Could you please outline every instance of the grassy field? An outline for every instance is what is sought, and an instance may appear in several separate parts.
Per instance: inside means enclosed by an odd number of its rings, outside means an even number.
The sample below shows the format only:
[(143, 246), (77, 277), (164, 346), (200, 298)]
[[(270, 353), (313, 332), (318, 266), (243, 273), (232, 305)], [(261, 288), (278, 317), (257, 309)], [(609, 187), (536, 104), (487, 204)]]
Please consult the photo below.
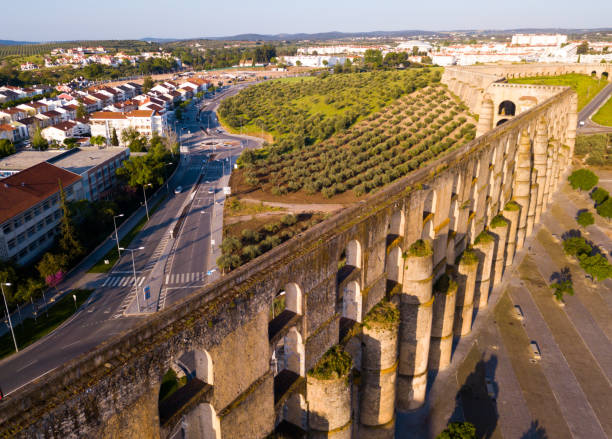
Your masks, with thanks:
[(569, 86), (575, 90), (578, 95), (578, 112), (607, 85), (607, 81), (581, 74), (567, 74), (558, 76), (538, 77), (512, 78), (507, 81), (510, 83), (545, 85), (564, 86)]
[(609, 98), (608, 100), (598, 111), (592, 118), (595, 123), (605, 126), (612, 126), (612, 98)]
[[(33, 343), (49, 333), (56, 328), (75, 313), (76, 309), (84, 303), (89, 297), (93, 291), (91, 290), (74, 290), (66, 295), (59, 301), (50, 307), (46, 313), (41, 309), (36, 320), (32, 318), (25, 319), (23, 323), (15, 327), (15, 334), (18, 346), (20, 350)], [(8, 356), (15, 352), (14, 343), (9, 331), (0, 338), (0, 359)], [(76, 307), (72, 295), (76, 295)]]
[[(93, 267), (88, 270), (89, 273), (106, 273), (112, 269), (118, 258), (117, 248), (113, 247), (110, 251), (99, 260), (96, 263)], [(145, 225), (147, 221), (147, 217), (145, 215), (120, 241), (120, 247), (127, 247)], [(150, 217), (155, 212), (166, 198), (164, 195), (149, 211)], [(109, 264), (105, 264), (105, 260), (109, 260)]]

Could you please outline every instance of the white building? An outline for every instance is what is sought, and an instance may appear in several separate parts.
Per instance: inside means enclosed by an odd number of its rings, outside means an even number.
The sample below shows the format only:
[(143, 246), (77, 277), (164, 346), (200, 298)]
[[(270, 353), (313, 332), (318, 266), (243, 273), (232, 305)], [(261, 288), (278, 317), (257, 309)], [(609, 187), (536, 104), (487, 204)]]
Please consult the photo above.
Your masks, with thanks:
[(419, 52), (429, 53), (432, 49), (432, 45), (426, 41), (416, 40), (410, 40), (408, 41), (404, 41), (399, 44), (395, 49), (395, 51), (401, 51), (412, 52), (414, 47), (417, 47)]
[(567, 42), (567, 35), (557, 34), (515, 34), (512, 38), (511, 45), (532, 46), (559, 46), (562, 44)]
[(347, 58), (348, 57), (325, 56), (303, 55), (299, 55), (297, 56), (288, 56), (281, 58), (281, 62), (288, 65), (292, 66), (299, 65), (307, 67), (326, 67), (325, 61), (327, 62), (327, 66), (331, 67), (337, 64), (344, 64)]
[(79, 175), (65, 170), (48, 163), (43, 162), (6, 178), (0, 182), (0, 235), (0, 259), (5, 260), (14, 258), (18, 264), (24, 264), (36, 258), (54, 242), (54, 238), (60, 231), (60, 223), (62, 216), (58, 181), (61, 181), (68, 201), (75, 201), (83, 198), (81, 179)]
[(126, 129), (131, 128), (150, 138), (154, 132), (163, 137), (167, 130), (167, 114), (160, 115), (155, 110), (134, 110), (126, 113), (110, 112), (99, 112), (93, 113), (90, 117), (90, 127), (92, 136), (102, 136), (108, 139), (112, 134), (113, 129), (115, 129), (120, 140), (121, 138), (121, 132)]

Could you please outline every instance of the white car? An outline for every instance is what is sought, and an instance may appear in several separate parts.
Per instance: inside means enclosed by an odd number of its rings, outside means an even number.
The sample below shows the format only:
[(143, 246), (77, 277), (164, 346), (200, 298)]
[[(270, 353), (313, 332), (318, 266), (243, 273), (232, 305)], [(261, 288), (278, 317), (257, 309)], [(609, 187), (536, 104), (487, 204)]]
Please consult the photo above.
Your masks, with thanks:
[(214, 194), (215, 190), (214, 192), (214, 188), (209, 188), (208, 190), (208, 194)]
[(580, 126), (584, 126), (585, 125), (585, 121), (583, 120), (584, 121), (580, 121), (579, 124)]
[(180, 194), (182, 191), (182, 186), (177, 186), (174, 191), (175, 194)]

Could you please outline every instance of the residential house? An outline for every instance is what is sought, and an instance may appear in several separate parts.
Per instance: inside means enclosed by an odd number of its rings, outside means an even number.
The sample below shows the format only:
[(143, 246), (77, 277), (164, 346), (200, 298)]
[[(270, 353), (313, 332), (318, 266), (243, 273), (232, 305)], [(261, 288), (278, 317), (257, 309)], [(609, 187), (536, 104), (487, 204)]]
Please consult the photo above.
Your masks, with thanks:
[(18, 121), (28, 116), (28, 114), (26, 111), (16, 107), (12, 107), (4, 109), (0, 109), (0, 122), (7, 123), (13, 121)]

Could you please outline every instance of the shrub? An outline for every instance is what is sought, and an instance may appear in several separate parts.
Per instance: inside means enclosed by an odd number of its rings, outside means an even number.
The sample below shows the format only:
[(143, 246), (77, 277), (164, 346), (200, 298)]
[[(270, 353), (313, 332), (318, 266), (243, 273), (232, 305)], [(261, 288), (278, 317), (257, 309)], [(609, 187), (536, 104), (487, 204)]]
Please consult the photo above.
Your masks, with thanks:
[(508, 224), (507, 220), (501, 215), (497, 215), (492, 219), (490, 223), (490, 227), (493, 228), (506, 227)]
[(483, 230), (476, 238), (474, 242), (475, 245), (482, 244), (484, 244), (494, 242), (495, 238), (493, 235), (486, 230)]
[(591, 193), (591, 198), (595, 203), (596, 204), (601, 204), (609, 198), (609, 192), (604, 189), (599, 187), (594, 189)]
[(460, 261), (461, 264), (468, 265), (473, 265), (478, 263), (479, 259), (477, 255), (474, 251), (470, 249), (466, 249), (461, 256)]
[(577, 189), (583, 191), (592, 189), (598, 182), (598, 178), (596, 174), (589, 170), (585, 169), (580, 169), (573, 172), (568, 178), (568, 180), (573, 189)]
[(364, 319), (364, 325), (369, 329), (371, 324), (392, 324), (399, 322), (400, 314), (396, 305), (385, 299), (384, 299), (371, 309)]
[(553, 294), (557, 300), (562, 301), (564, 294), (574, 295), (573, 286), (571, 280), (567, 279), (565, 280), (560, 280), (550, 285), (553, 290)]
[(329, 349), (318, 362), (313, 369), (308, 372), (309, 375), (320, 380), (327, 380), (340, 378), (348, 375), (352, 367), (352, 359), (350, 355), (343, 350), (341, 346), (337, 345)]
[(563, 241), (563, 246), (564, 252), (568, 255), (574, 256), (578, 256), (582, 254), (591, 254), (592, 248), (586, 241), (583, 237), (569, 237)]
[(579, 261), (581, 268), (595, 280), (602, 281), (608, 278), (612, 277), (612, 267), (605, 256), (599, 253), (597, 253), (591, 256), (585, 253), (579, 255)]
[(453, 422), (448, 425), (448, 427), (439, 434), (436, 439), (476, 439), (476, 429), (474, 425), (469, 422)]
[(293, 225), (297, 223), (297, 218), (295, 215), (291, 214), (287, 214), (281, 219), (281, 223), (287, 226), (289, 226)]
[(434, 292), (442, 294), (448, 294), (457, 290), (457, 284), (449, 275), (445, 273), (436, 281), (433, 288)]
[(594, 224), (594, 218), (591, 212), (587, 211), (583, 211), (578, 214), (577, 218), (577, 222), (580, 226), (585, 227)]
[(426, 240), (420, 239), (411, 244), (408, 251), (407, 256), (414, 257), (422, 257), (429, 256), (433, 253), (430, 242)]
[(612, 216), (612, 199), (608, 198), (603, 203), (599, 204), (596, 208), (597, 213), (601, 216), (609, 220)]

